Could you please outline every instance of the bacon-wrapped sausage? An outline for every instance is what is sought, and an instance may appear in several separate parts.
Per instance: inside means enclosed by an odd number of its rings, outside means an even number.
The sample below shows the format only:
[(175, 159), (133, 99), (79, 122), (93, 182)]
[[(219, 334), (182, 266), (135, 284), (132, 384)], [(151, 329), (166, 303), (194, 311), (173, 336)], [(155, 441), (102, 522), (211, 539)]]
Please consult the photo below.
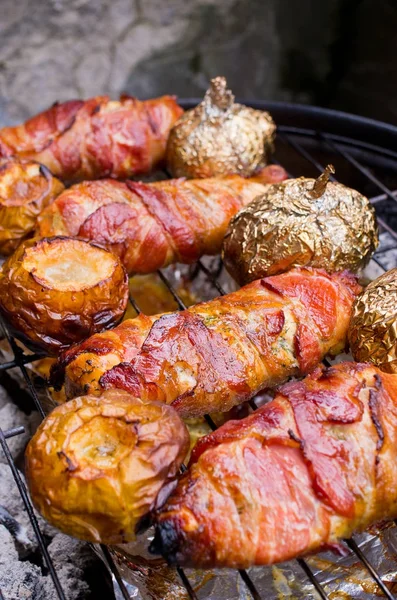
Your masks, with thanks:
[(143, 102), (131, 97), (121, 97), (119, 101), (112, 101), (106, 96), (99, 96), (85, 101), (73, 100), (55, 105), (18, 126), (0, 129), (0, 156), (16, 155), (22, 158), (35, 159), (49, 168), (53, 174), (65, 181), (78, 181), (108, 176), (118, 178), (126, 178), (133, 175), (147, 173), (164, 160), (166, 146), (170, 130), (183, 111), (173, 96), (165, 96)]
[(381, 519), (397, 517), (397, 378), (366, 364), (344, 363), (326, 370), (318, 369), (301, 382), (292, 382), (283, 386), (274, 400), (242, 421), (231, 421), (198, 442), (193, 451), (189, 469), (182, 477), (173, 493), (157, 515), (157, 530), (152, 550), (161, 552), (169, 562), (187, 566), (244, 568), (254, 565), (264, 565), (287, 560), (328, 547)]
[(182, 416), (198, 416), (208, 412), (225, 412), (235, 405), (247, 400), (263, 388), (276, 385), (290, 376), (305, 374), (314, 368), (327, 352), (336, 353), (344, 350), (352, 303), (355, 295), (360, 289), (353, 275), (346, 273), (327, 275), (325, 271), (306, 268), (297, 268), (283, 274), (256, 281), (233, 293), (192, 307), (185, 311), (149, 317), (144, 315), (124, 322), (113, 330), (95, 335), (63, 353), (53, 371), (53, 385), (60, 386), (66, 377), (66, 393), (68, 397), (83, 393), (98, 393), (104, 388), (114, 387), (124, 389), (141, 398), (163, 401), (177, 409)]
[(129, 181), (124, 183), (108, 180), (82, 183), (66, 190), (48, 210), (43, 211), (38, 221), (37, 234), (42, 237), (57, 235), (78, 236), (104, 244), (109, 249), (118, 254), (129, 273), (149, 273), (175, 262), (192, 263), (205, 254), (220, 254), (223, 238), (231, 217), (265, 190), (265, 185), (286, 179), (286, 173), (282, 167), (270, 166), (262, 170), (256, 178), (249, 180), (236, 176), (187, 181), (182, 179), (176, 179), (147, 184)]

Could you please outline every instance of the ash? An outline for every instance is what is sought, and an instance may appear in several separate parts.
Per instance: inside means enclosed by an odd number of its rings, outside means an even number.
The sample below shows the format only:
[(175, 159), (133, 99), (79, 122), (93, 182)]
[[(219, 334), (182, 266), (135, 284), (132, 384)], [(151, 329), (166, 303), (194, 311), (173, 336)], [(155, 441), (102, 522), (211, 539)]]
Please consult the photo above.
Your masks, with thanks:
[[(41, 555), (36, 537), (6, 458), (0, 447), (0, 588), (5, 600), (59, 600), (51, 577)], [(100, 600), (114, 599), (112, 583), (109, 574), (101, 560), (94, 554), (89, 545), (62, 534), (48, 524), (36, 513), (41, 530), (67, 600)], [(32, 410), (22, 381), (13, 370), (0, 379), (0, 406), (0, 423), (3, 430), (22, 425), (25, 429), (25, 433), (6, 440), (23, 480), (23, 454), (28, 441), (35, 431), (40, 420), (38, 413)], [(7, 389), (13, 392), (12, 397)]]

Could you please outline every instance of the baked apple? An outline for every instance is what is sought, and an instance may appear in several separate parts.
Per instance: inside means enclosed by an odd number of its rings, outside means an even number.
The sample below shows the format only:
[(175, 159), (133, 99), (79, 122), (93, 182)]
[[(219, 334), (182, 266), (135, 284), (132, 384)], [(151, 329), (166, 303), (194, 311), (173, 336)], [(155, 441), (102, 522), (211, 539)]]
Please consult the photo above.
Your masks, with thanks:
[(49, 238), (25, 240), (4, 264), (0, 276), (0, 309), (13, 329), (14, 334), (30, 347), (37, 349), (44, 349), (49, 355), (55, 355), (72, 344), (81, 341), (95, 333), (113, 326), (119, 322), (123, 316), (128, 302), (128, 282), (127, 275), (119, 259), (114, 255), (95, 243), (67, 237), (53, 237)]
[(186, 427), (174, 409), (164, 403), (143, 401), (122, 390), (107, 390), (100, 397), (88, 396), (78, 397), (57, 407), (46, 417), (29, 443), (26, 452), (26, 475), (33, 503), (45, 519), (65, 533), (91, 542), (113, 544), (131, 541), (135, 538), (136, 529), (142, 519), (154, 506), (159, 493), (163, 490), (161, 496), (166, 495), (189, 448), (189, 437)]
[(4, 255), (10, 255), (22, 240), (33, 233), (39, 213), (51, 203), (64, 189), (64, 185), (45, 167), (36, 162), (28, 160), (13, 158), (0, 158), (0, 253)]

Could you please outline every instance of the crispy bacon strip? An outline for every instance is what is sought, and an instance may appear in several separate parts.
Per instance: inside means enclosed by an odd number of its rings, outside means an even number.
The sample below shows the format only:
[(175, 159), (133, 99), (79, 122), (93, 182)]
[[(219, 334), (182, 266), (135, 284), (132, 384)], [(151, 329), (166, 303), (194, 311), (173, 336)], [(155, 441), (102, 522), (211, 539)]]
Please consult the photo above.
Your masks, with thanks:
[(282, 387), (274, 400), (242, 421), (230, 421), (213, 433), (199, 440), (193, 451), (190, 466), (165, 504), (156, 514), (157, 528), (152, 550), (163, 554), (169, 562), (186, 566), (246, 568), (253, 565), (265, 565), (287, 560), (323, 549), (381, 519), (397, 517), (397, 471), (395, 467), (397, 447), (397, 377), (383, 373), (367, 364), (344, 363), (326, 370), (320, 368), (300, 382), (289, 383)]
[(49, 168), (53, 174), (65, 181), (78, 181), (103, 177), (126, 178), (134, 175), (146, 173), (164, 160), (167, 141), (170, 130), (183, 111), (172, 96), (165, 96), (143, 102), (131, 97), (121, 97), (119, 101), (112, 101), (106, 96), (99, 96), (85, 101), (74, 100), (55, 105), (18, 126), (0, 129), (0, 155), (7, 157), (13, 155), (24, 158), (35, 159)]
[(96, 335), (66, 351), (60, 358), (53, 372), (52, 381), (55, 386), (60, 387), (66, 378), (66, 391), (68, 398), (83, 393), (98, 393), (104, 388), (115, 387), (127, 390), (139, 397), (163, 401), (177, 409), (182, 416), (198, 416), (207, 412), (224, 411), (250, 398), (261, 389), (278, 384), (290, 376), (304, 374), (313, 369), (327, 352), (337, 353), (344, 349), (351, 308), (354, 296), (360, 289), (354, 277), (347, 273), (328, 275), (325, 271), (306, 268), (296, 268), (287, 273), (256, 281), (229, 295), (196, 305), (184, 311), (149, 317), (144, 315), (124, 322), (113, 330)]
[(283, 168), (274, 165), (265, 168), (254, 179), (248, 180), (238, 176), (187, 181), (178, 179), (146, 184), (129, 181), (125, 183), (108, 180), (81, 183), (64, 192), (39, 218), (37, 232), (39, 236), (67, 235), (78, 236), (101, 243), (119, 255), (129, 273), (149, 273), (175, 262), (192, 263), (205, 254), (218, 254), (221, 249), (222, 241), (231, 217), (258, 195), (264, 192), (268, 184), (283, 180), (288, 176)]

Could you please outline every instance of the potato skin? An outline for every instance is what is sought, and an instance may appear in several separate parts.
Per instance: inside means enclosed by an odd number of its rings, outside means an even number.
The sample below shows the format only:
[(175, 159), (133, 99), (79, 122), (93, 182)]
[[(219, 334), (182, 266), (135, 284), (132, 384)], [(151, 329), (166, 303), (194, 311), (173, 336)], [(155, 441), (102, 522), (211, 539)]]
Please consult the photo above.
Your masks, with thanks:
[(167, 484), (162, 495), (166, 494), (189, 448), (189, 437), (186, 427), (174, 409), (162, 403), (142, 401), (124, 391), (108, 390), (99, 397), (89, 396), (78, 397), (56, 408), (41, 424), (28, 445), (26, 453), (26, 476), (33, 503), (46, 520), (65, 533), (91, 542), (113, 544), (134, 540), (137, 524), (154, 506), (160, 490)]
[(14, 157), (0, 159), (0, 254), (9, 255), (14, 251), (21, 241), (34, 231), (36, 224), (36, 220), (41, 211), (47, 207), (64, 189), (62, 182), (52, 175), (47, 168), (34, 161), (20, 159)]
[[(122, 318), (128, 302), (128, 278), (124, 268), (118, 258), (99, 245), (92, 242), (63, 237), (48, 238), (27, 240), (20, 245), (12, 256), (7, 259), (0, 273), (0, 309), (13, 329), (16, 336), (34, 349), (44, 349), (49, 355), (57, 355), (60, 351), (93, 334), (116, 325)], [(73, 272), (63, 285), (64, 289), (59, 289), (37, 276), (38, 268), (27, 265), (32, 252), (36, 263), (40, 268), (40, 261), (45, 261), (46, 269), (59, 268), (68, 262), (85, 262), (89, 273), (91, 268), (97, 278), (97, 272), (101, 273), (102, 265), (106, 265), (106, 276), (95, 283), (79, 284), (81, 289), (73, 285)], [(49, 251), (54, 255), (53, 262), (49, 264), (48, 257)]]

